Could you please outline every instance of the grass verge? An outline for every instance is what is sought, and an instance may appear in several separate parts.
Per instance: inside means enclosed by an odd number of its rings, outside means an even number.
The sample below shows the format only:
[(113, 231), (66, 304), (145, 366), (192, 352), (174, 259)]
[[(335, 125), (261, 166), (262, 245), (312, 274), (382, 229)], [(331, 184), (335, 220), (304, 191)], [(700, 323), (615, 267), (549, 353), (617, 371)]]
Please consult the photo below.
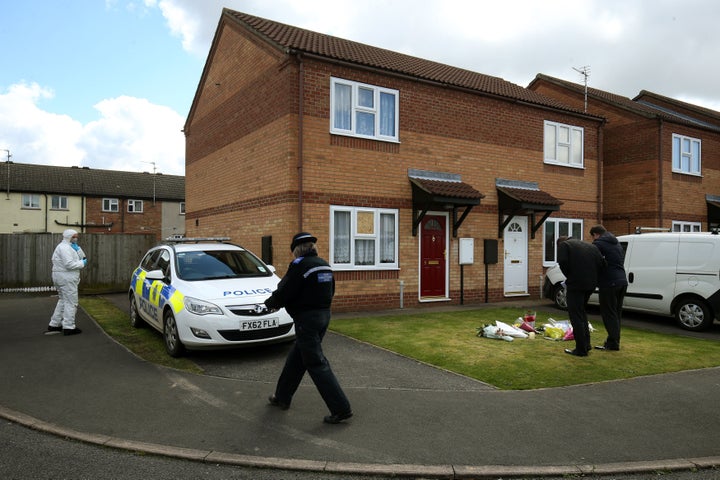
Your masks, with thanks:
[[(564, 348), (574, 348), (574, 343), (545, 339), (540, 335), (533, 339), (516, 339), (510, 342), (477, 336), (477, 328), (499, 321), (511, 324), (526, 311), (509, 307), (444, 313), (427, 313), (408, 315), (363, 317), (350, 319), (334, 319), (330, 327), (333, 331), (484, 382), (502, 389), (532, 389), (564, 386), (711, 367), (720, 366), (720, 346), (719, 342), (656, 333), (629, 328), (622, 329), (622, 349), (616, 352), (594, 351), (586, 358), (573, 357), (564, 353)], [(594, 345), (601, 344), (607, 336), (603, 326), (593, 323), (594, 331), (591, 336)], [(546, 323), (550, 315), (557, 320), (568, 318), (560, 312), (553, 314), (537, 311), (536, 327)]]
[(109, 335), (142, 359), (160, 365), (194, 373), (202, 373), (202, 369), (196, 364), (187, 358), (173, 358), (166, 353), (162, 337), (156, 331), (149, 327), (136, 329), (131, 327), (127, 314), (106, 300), (96, 296), (82, 296), (79, 301), (80, 305), (101, 327)]
[[(535, 340), (519, 339), (509, 342), (477, 336), (477, 329), (498, 320), (511, 324), (524, 313), (524, 309), (506, 308), (486, 308), (443, 313), (433, 312), (410, 315), (391, 315), (332, 320), (331, 330), (429, 364), (470, 377), (506, 390), (555, 387), (720, 366), (720, 342), (651, 332), (624, 327), (622, 333), (622, 349), (618, 352), (594, 351), (588, 358), (576, 358), (563, 353), (563, 348), (574, 347), (574, 342), (553, 341), (537, 336)], [(86, 296), (80, 298), (80, 305), (110, 336), (141, 358), (153, 363), (194, 373), (202, 373), (202, 369), (188, 358), (172, 358), (166, 353), (161, 335), (150, 328), (133, 329), (126, 313), (101, 297)], [(543, 325), (551, 315), (556, 319), (565, 319), (564, 312), (551, 313), (538, 311), (536, 325)], [(607, 335), (602, 325), (594, 322), (593, 344), (601, 344)]]

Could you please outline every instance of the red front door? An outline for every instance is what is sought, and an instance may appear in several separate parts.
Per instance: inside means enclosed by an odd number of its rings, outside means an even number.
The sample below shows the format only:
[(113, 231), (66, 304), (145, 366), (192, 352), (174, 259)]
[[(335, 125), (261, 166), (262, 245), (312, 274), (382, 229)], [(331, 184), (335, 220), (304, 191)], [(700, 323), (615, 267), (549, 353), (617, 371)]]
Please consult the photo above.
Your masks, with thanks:
[(421, 248), (420, 255), (421, 259), (420, 286), (420, 297), (446, 297), (446, 216), (426, 215), (421, 222)]

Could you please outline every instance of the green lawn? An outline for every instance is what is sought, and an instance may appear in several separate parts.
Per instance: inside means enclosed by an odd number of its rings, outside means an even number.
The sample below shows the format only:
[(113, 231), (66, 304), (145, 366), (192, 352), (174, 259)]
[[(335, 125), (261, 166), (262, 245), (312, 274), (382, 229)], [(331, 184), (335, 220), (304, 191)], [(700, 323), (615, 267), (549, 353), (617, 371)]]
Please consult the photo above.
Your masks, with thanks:
[[(563, 353), (564, 348), (573, 348), (575, 343), (544, 339), (540, 334), (534, 339), (516, 339), (510, 342), (476, 336), (478, 328), (498, 320), (511, 324), (525, 312), (520, 308), (484, 308), (445, 313), (428, 312), (420, 314), (377, 316), (333, 320), (330, 327), (333, 331), (398, 353), (405, 356), (488, 383), (502, 389), (537, 389), (619, 379), (693, 369), (720, 366), (720, 342), (622, 328), (622, 349), (618, 352), (593, 351), (589, 357), (577, 358)], [(132, 329), (127, 314), (100, 297), (85, 296), (80, 298), (80, 305), (110, 336), (140, 357), (150, 362), (201, 374), (201, 369), (189, 359), (171, 357), (165, 352), (162, 336), (150, 328)], [(543, 325), (551, 314), (557, 320), (567, 318), (564, 312), (549, 313), (538, 311), (536, 326)], [(592, 336), (594, 344), (602, 344), (606, 335), (603, 326), (595, 322)]]
[(129, 318), (127, 314), (106, 300), (96, 296), (82, 296), (79, 303), (82, 308), (103, 328), (108, 335), (141, 358), (153, 363), (165, 366), (196, 373), (201, 373), (202, 369), (190, 360), (183, 358), (173, 358), (166, 353), (162, 336), (152, 328), (148, 327), (138, 329), (131, 327)]
[[(579, 358), (564, 354), (564, 348), (574, 348), (574, 342), (551, 340), (539, 335), (534, 339), (516, 339), (511, 342), (477, 336), (477, 328), (499, 321), (512, 324), (525, 310), (510, 308), (497, 308), (441, 313), (426, 313), (409, 315), (379, 316), (332, 320), (331, 327), (333, 331), (484, 382), (502, 389), (532, 389), (563, 386), (710, 367), (720, 366), (720, 342), (655, 333), (628, 328), (622, 329), (622, 349), (617, 352), (593, 351), (588, 357)], [(602, 324), (591, 323), (595, 330), (592, 334), (593, 345), (601, 344), (607, 336)], [(558, 320), (567, 318), (564, 312), (551, 313), (537, 312), (536, 327), (546, 323), (549, 315)]]

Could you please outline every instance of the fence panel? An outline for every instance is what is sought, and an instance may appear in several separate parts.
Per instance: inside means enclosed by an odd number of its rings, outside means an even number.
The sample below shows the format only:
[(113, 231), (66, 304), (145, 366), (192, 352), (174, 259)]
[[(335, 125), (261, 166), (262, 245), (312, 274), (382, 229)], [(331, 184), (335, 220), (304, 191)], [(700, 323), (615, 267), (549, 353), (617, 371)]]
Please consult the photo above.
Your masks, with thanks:
[[(132, 271), (139, 263), (144, 253), (151, 247), (157, 243), (154, 235), (118, 234), (80, 234), (79, 243), (87, 256), (89, 265), (81, 271), (80, 293), (96, 293), (123, 292), (127, 290)], [(0, 234), (0, 291), (29, 291), (47, 289), (52, 286), (52, 268), (51, 259), (53, 251), (62, 238), (62, 234), (40, 233)]]

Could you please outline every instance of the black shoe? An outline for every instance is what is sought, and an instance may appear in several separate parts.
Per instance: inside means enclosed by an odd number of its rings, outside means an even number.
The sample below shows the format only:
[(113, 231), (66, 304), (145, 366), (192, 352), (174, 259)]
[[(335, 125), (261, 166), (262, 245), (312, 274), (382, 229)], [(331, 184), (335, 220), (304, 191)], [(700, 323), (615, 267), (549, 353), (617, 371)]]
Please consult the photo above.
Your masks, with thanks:
[(274, 394), (269, 397), (268, 398), (269, 405), (280, 408), (281, 410), (285, 410), (289, 409), (290, 405), (287, 403), (280, 401)]
[(598, 350), (611, 351), (619, 351), (619, 347), (615, 347), (605, 346), (607, 345), (599, 346), (600, 345), (593, 347)]
[(57, 334), (62, 333), (63, 329), (62, 326), (55, 326), (49, 325), (46, 332), (44, 333), (47, 335)]
[(348, 410), (347, 412), (325, 416), (323, 420), (324, 423), (333, 424), (337, 424), (352, 417), (354, 412)]
[(588, 356), (588, 352), (586, 352), (580, 351), (576, 349), (570, 350), (572, 349), (565, 349), (564, 352), (571, 355), (575, 356), (584, 357)]
[(76, 327), (77, 328), (69, 329), (62, 329), (63, 335), (74, 335), (82, 333), (82, 330)]

